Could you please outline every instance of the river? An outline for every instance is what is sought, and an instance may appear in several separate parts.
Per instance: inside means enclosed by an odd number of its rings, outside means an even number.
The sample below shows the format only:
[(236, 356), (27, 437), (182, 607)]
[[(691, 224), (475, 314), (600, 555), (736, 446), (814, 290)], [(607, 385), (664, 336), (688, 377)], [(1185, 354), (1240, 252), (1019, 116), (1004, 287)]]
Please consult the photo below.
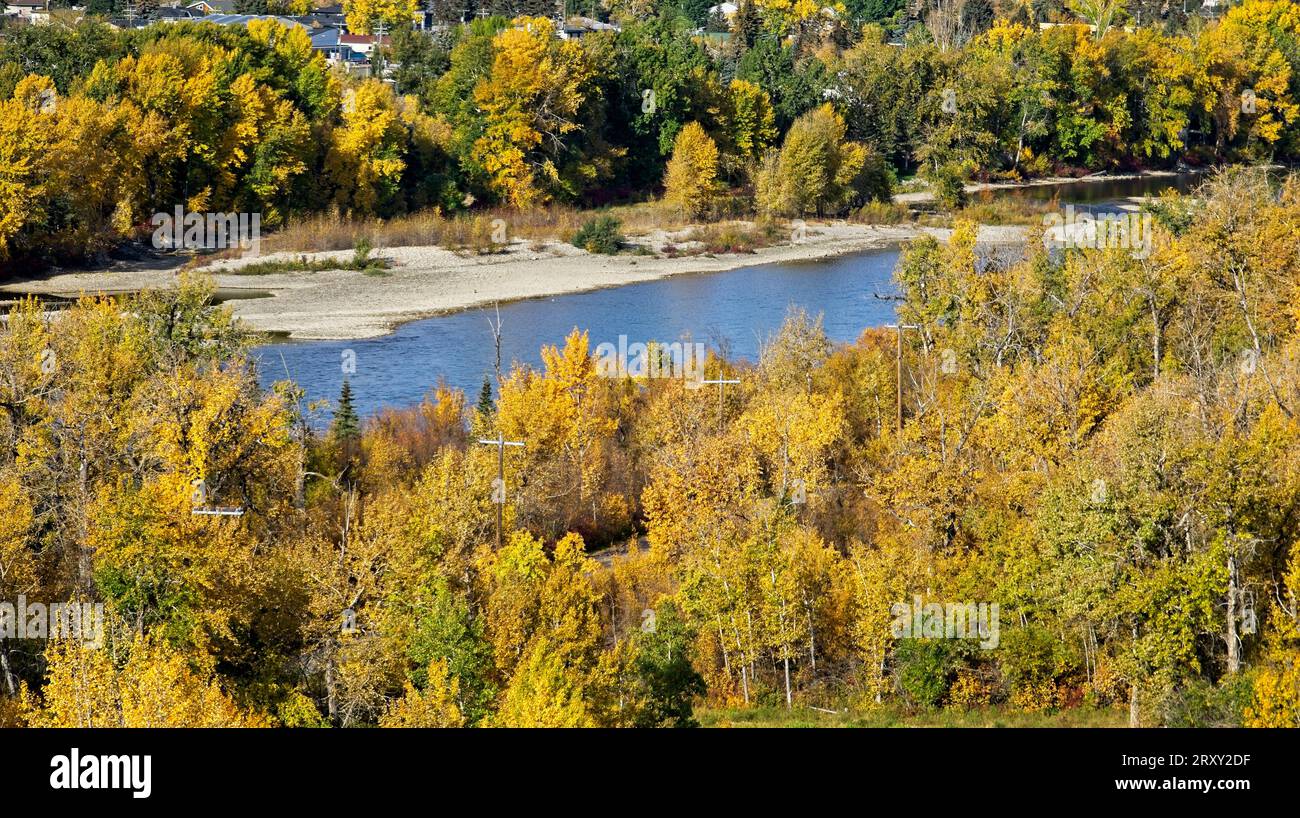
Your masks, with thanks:
[[(617, 346), (622, 335), (628, 343), (688, 340), (703, 342), (731, 357), (756, 358), (760, 343), (779, 328), (790, 306), (802, 307), (812, 316), (822, 315), (827, 334), (833, 341), (853, 341), (866, 328), (892, 321), (893, 303), (875, 296), (893, 294), (892, 272), (898, 257), (897, 248), (839, 257), (825, 261), (763, 265), (715, 273), (683, 275), (596, 291), (501, 304), (503, 370), (516, 361), (538, 366), (543, 345), (560, 345), (573, 329), (587, 330), (592, 351), (603, 342)], [(306, 390), (308, 400), (337, 398), (345, 375), (351, 384), (357, 410), (364, 418), (383, 408), (413, 405), (441, 379), (475, 398), (485, 376), (494, 371), (495, 350), (490, 322), (497, 320), (497, 312), (490, 308), (469, 310), (409, 323), (389, 335), (365, 340), (274, 343), (257, 348), (259, 371), (265, 384), (289, 376)]]
[[(722, 350), (729, 356), (755, 360), (760, 344), (777, 330), (792, 305), (823, 317), (826, 333), (835, 342), (852, 342), (866, 328), (891, 322), (893, 303), (875, 296), (893, 294), (892, 272), (899, 254), (894, 248), (812, 262), (770, 264), (708, 274), (684, 275), (597, 291), (501, 304), (503, 369), (516, 362), (539, 366), (542, 345), (560, 345), (572, 329), (587, 330), (592, 351), (601, 343), (617, 345), (622, 335), (628, 342), (694, 340)], [(308, 400), (336, 399), (345, 376), (350, 381), (358, 413), (368, 418), (384, 407), (413, 406), (441, 380), (466, 392), (472, 402), (494, 365), (495, 351), (490, 323), (497, 315), (490, 309), (475, 309), (408, 323), (387, 336), (367, 340), (271, 343), (255, 350), (264, 385), (289, 376), (306, 390)], [(1058, 194), (1061, 204), (1100, 204), (1131, 196), (1157, 195), (1165, 189), (1188, 190), (1194, 179), (1189, 176), (1124, 179), (997, 190), (993, 195), (1048, 199)]]

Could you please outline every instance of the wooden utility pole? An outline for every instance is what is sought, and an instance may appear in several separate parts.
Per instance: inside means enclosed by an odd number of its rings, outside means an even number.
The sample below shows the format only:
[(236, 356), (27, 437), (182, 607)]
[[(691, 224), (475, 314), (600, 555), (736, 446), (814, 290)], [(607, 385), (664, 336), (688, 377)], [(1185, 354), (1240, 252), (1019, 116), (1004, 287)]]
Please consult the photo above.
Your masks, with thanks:
[(194, 489), (192, 496), (192, 516), (224, 516), (241, 517), (245, 510), (241, 507), (233, 507), (211, 506), (207, 505), (207, 494), (205, 481), (197, 478), (193, 483)]
[(703, 384), (717, 384), (719, 389), (718, 419), (719, 431), (722, 431), (722, 424), (724, 404), (724, 393), (725, 385), (737, 385), (741, 383), (740, 379), (727, 379), (719, 378), (710, 380), (706, 379), (699, 382)]
[(496, 546), (499, 551), (502, 546), (503, 513), (505, 502), (504, 462), (504, 450), (506, 446), (525, 447), (524, 443), (520, 441), (505, 441), (502, 431), (498, 431), (498, 439), (478, 439), (479, 444), (498, 446), (498, 473), (494, 487), (493, 500), (497, 504), (496, 525)]
[(920, 329), (919, 325), (904, 324), (892, 325), (885, 326), (896, 330), (896, 427), (897, 433), (901, 437), (903, 425), (902, 414), (902, 399), (901, 395), (902, 377), (902, 334), (904, 330), (913, 329)]

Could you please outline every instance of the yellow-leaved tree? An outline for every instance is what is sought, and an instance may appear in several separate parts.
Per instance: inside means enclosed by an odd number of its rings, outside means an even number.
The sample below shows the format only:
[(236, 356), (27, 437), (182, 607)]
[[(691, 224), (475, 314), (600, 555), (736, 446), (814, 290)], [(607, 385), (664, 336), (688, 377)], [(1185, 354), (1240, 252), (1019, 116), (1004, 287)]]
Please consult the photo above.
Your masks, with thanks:
[(474, 99), (486, 118), (483, 134), (474, 144), (475, 153), (481, 157), (493, 192), (510, 205), (522, 208), (546, 202), (561, 183), (559, 165), (563, 137), (579, 128), (577, 115), (586, 97), (583, 91), (594, 71), (580, 43), (556, 38), (554, 22), (541, 17), (522, 17), (494, 37), (492, 44), (494, 54), (491, 71), (474, 89)]
[(342, 125), (334, 130), (326, 167), (336, 186), (336, 203), (357, 215), (372, 215), (397, 195), (401, 177), (406, 165), (402, 156), (406, 137), (397, 104), (390, 87), (376, 80), (367, 80), (343, 93)]
[(700, 216), (707, 210), (715, 192), (719, 153), (716, 144), (699, 123), (691, 121), (679, 131), (674, 143), (674, 149), (665, 174), (665, 201), (692, 217)]
[(131, 645), (126, 665), (118, 669), (109, 651), (70, 640), (51, 641), (46, 651), (49, 678), (39, 698), (24, 694), (25, 719), (30, 726), (41, 727), (266, 727), (270, 723), (263, 715), (242, 711), (221, 689), (209, 673), (195, 672), (182, 654), (155, 638), (138, 638)]
[(390, 32), (397, 25), (410, 25), (413, 16), (419, 8), (419, 0), (344, 0), (343, 8), (349, 32), (360, 34), (370, 34), (375, 32), (381, 24)]
[(24, 227), (41, 219), (46, 195), (47, 153), (52, 137), (52, 119), (41, 110), (41, 94), (51, 95), (54, 87), (47, 78), (31, 76), (19, 81), (13, 98), (0, 103), (0, 261), (9, 255), (11, 242)]
[(449, 672), (445, 658), (432, 661), (428, 673), (428, 681), (424, 691), (418, 690), (408, 681), (405, 685), (404, 695), (391, 705), (379, 721), (380, 727), (428, 727), (447, 728), (464, 726), (465, 720), (457, 703), (459, 692), (459, 680)]

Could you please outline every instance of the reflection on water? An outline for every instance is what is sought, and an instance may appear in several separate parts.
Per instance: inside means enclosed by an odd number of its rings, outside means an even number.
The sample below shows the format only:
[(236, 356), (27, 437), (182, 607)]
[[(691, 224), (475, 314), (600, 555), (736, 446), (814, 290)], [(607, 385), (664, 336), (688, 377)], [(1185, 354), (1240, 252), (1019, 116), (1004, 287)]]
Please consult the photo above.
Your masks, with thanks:
[[(779, 328), (790, 306), (801, 306), (812, 315), (823, 314), (827, 334), (835, 341), (854, 341), (866, 327), (892, 322), (893, 302), (875, 296), (894, 293), (891, 274), (899, 252), (890, 249), (816, 262), (775, 264), (701, 275), (686, 275), (591, 292), (516, 302), (500, 306), (503, 365), (516, 361), (539, 365), (542, 345), (559, 344), (574, 327), (588, 331), (591, 349), (604, 342), (616, 345), (623, 334), (629, 342), (692, 340), (704, 342), (732, 357), (756, 358), (760, 343)], [(346, 364), (354, 362), (356, 372), (348, 375), (360, 414), (367, 416), (384, 406), (414, 405), (441, 377), (473, 398), (494, 366), (495, 352), (489, 321), (495, 315), (489, 307), (408, 323), (390, 335), (367, 340), (275, 343), (257, 349), (264, 384), (288, 376), (306, 389), (308, 400), (338, 397)]]
[(1092, 181), (1081, 181), (1058, 184), (999, 189), (981, 192), (974, 197), (977, 201), (982, 197), (1006, 197), (1039, 201), (1048, 201), (1057, 196), (1062, 204), (1085, 204), (1102, 203), (1125, 198), (1158, 196), (1171, 189), (1181, 193), (1188, 193), (1204, 180), (1204, 173), (1186, 173), (1171, 176), (1150, 176)]

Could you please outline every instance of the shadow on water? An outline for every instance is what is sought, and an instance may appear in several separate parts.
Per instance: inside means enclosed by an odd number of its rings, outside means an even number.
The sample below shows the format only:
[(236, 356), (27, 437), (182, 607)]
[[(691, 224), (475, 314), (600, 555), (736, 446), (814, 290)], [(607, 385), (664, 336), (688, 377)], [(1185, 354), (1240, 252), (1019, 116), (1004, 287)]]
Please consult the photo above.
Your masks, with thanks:
[(1101, 204), (1134, 197), (1158, 196), (1167, 191), (1172, 190), (1182, 193), (1189, 193), (1205, 179), (1205, 173), (1184, 173), (1170, 176), (1150, 176), (1070, 182), (1058, 184), (996, 189), (980, 195), (992, 194), (995, 198), (1009, 198), (1036, 201), (1048, 201), (1058, 197), (1061, 204)]

